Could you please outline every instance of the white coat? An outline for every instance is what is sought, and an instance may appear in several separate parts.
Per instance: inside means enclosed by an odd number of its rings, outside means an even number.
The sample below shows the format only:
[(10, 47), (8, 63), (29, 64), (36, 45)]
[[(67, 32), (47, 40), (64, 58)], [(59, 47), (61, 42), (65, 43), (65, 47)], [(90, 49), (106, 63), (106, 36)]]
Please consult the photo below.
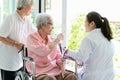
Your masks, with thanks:
[(88, 33), (88, 34), (82, 41), (79, 49), (75, 51), (70, 50), (69, 52), (68, 50), (68, 55), (74, 58), (79, 61), (82, 61), (84, 63), (83, 68), (81, 72), (79, 72), (79, 78), (81, 77), (81, 73), (83, 73), (82, 80), (113, 80), (114, 76), (113, 64), (113, 60), (114, 48), (112, 42), (107, 40), (103, 35), (101, 32), (101, 29), (95, 29)]

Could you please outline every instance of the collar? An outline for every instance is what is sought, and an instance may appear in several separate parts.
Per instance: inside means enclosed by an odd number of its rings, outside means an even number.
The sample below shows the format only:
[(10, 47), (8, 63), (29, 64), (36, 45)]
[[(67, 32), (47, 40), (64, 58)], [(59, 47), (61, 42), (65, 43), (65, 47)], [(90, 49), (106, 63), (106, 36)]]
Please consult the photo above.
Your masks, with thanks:
[(17, 12), (16, 10), (17, 19), (18, 18), (22, 23), (24, 23), (26, 19), (26, 17), (24, 21)]

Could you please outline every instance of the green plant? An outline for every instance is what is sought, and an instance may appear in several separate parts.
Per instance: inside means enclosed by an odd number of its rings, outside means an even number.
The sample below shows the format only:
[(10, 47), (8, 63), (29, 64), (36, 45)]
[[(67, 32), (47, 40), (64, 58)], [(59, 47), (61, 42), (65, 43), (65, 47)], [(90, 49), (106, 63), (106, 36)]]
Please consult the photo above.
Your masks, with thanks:
[(79, 15), (78, 17), (74, 19), (71, 25), (72, 25), (72, 30), (71, 28), (70, 34), (68, 40), (68, 48), (73, 50), (78, 49), (80, 42), (86, 34), (86, 32), (84, 30), (84, 25), (83, 27), (84, 21), (84, 19), (85, 15), (83, 14)]
[(120, 57), (119, 59), (120, 55), (119, 52), (120, 54), (120, 22), (116, 22), (118, 23), (114, 22), (110, 24), (112, 28), (114, 40), (116, 41), (115, 45), (115, 49), (114, 60), (115, 72), (115, 76), (114, 80), (120, 80)]

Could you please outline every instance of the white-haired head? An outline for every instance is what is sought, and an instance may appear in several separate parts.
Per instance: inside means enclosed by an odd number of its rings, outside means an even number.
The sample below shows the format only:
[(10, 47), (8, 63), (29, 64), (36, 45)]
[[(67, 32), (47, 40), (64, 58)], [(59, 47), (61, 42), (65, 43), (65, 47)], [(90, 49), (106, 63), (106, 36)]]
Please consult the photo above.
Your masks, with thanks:
[(47, 25), (48, 21), (48, 19), (52, 18), (49, 14), (45, 13), (41, 13), (37, 15), (36, 20), (37, 29), (39, 30), (41, 26), (40, 25), (42, 24)]
[(18, 0), (17, 7), (18, 10), (20, 10), (24, 7), (26, 7), (30, 5), (33, 5), (34, 4), (34, 0)]

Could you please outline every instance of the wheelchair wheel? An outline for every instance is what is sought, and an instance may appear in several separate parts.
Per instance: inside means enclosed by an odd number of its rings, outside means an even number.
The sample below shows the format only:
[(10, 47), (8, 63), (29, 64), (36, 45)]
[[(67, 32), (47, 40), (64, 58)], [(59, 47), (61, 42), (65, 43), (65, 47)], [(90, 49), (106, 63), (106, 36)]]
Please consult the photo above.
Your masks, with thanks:
[(27, 73), (23, 71), (19, 71), (15, 79), (16, 80), (32, 80), (32, 76), (31, 76)]

